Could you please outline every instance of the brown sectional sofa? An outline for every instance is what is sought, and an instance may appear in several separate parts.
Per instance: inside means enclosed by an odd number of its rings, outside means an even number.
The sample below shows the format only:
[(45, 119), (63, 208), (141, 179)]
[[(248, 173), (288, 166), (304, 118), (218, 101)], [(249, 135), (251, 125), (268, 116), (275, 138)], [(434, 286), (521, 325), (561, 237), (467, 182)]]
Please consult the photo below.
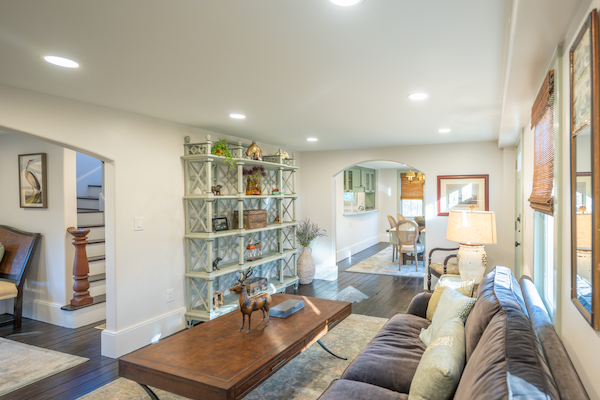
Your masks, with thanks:
[[(475, 400), (517, 399), (522, 400), (589, 399), (567, 354), (551, 323), (549, 316), (531, 279), (527, 277), (521, 278), (520, 285), (507, 267), (497, 267), (482, 280), (478, 291), (477, 300), (465, 324), (466, 353), (466, 365), (453, 399)], [(407, 400), (411, 382), (421, 357), (426, 348), (419, 338), (420, 328), (427, 328), (430, 323), (425, 317), (430, 293), (421, 293), (413, 299), (406, 314), (398, 314), (393, 317), (348, 367), (340, 379), (334, 380), (319, 400), (364, 400), (368, 399), (387, 400)]]

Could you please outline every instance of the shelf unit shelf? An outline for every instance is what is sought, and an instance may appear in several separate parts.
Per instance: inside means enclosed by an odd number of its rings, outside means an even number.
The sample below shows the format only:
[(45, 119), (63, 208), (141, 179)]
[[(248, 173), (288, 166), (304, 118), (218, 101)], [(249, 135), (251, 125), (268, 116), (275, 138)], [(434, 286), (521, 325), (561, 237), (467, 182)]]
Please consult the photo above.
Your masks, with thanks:
[[(263, 156), (264, 161), (251, 160), (245, 156), (247, 148), (240, 142), (227, 144), (233, 155), (233, 167), (227, 158), (211, 154), (212, 139), (207, 135), (205, 143), (189, 143), (189, 137), (184, 145), (184, 193), (186, 272), (185, 271), (188, 328), (192, 326), (194, 321), (208, 321), (238, 308), (238, 293), (229, 293), (229, 288), (234, 285), (246, 269), (254, 268), (254, 275), (268, 278), (270, 293), (282, 291), (293, 285), (297, 288), (299, 280), (297, 274), (297, 258), (299, 250), (296, 241), (296, 201), (298, 197), (296, 193), (296, 168), (294, 158), (284, 159), (281, 155)], [(244, 225), (244, 209), (262, 209), (267, 211), (268, 226), (256, 229), (232, 229), (233, 215), (237, 216), (240, 226)], [(267, 176), (261, 180), (263, 195), (245, 195), (244, 167), (263, 166)], [(248, 261), (246, 246), (252, 242), (260, 242), (263, 252), (260, 259)], [(213, 218), (227, 218), (229, 230), (213, 231)], [(223, 292), (225, 304), (219, 307), (213, 307), (213, 295), (218, 291)], [(221, 195), (213, 195), (212, 188), (220, 184)], [(217, 269), (213, 269), (213, 262), (217, 257), (222, 258)], [(267, 194), (277, 190), (285, 194)]]

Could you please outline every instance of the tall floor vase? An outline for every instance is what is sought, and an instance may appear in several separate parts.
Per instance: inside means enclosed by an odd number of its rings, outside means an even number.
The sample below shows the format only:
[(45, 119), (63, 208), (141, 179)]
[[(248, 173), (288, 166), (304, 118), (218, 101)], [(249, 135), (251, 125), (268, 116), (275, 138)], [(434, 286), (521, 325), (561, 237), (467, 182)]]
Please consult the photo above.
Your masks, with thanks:
[(315, 273), (315, 265), (314, 260), (312, 257), (312, 249), (308, 247), (302, 247), (300, 255), (297, 262), (297, 271), (299, 279), (299, 284), (309, 284), (313, 281)]

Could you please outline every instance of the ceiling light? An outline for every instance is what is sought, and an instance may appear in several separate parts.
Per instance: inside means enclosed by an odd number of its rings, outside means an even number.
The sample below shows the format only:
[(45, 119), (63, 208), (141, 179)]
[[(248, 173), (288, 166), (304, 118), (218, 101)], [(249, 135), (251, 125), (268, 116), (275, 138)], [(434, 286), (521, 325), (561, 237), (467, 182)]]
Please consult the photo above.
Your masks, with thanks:
[(307, 138), (307, 142), (308, 141), (314, 142), (318, 140), (317, 138)]
[(76, 68), (80, 65), (78, 63), (72, 60), (61, 57), (55, 56), (46, 56), (45, 55), (44, 60), (52, 64), (63, 67), (70, 68)]
[(230, 117), (236, 119), (245, 119), (246, 117), (245, 115), (232, 113), (233, 114), (229, 114)]
[(430, 96), (426, 93), (413, 93), (409, 95), (408, 94), (408, 98), (412, 100), (423, 100), (428, 98)]
[(442, 128), (441, 130), (440, 128), (438, 132), (441, 133), (447, 133), (451, 132), (451, 129), (447, 128)]
[(336, 5), (341, 6), (347, 7), (348, 6), (352, 6), (357, 4), (361, 2), (363, 0), (329, 0)]

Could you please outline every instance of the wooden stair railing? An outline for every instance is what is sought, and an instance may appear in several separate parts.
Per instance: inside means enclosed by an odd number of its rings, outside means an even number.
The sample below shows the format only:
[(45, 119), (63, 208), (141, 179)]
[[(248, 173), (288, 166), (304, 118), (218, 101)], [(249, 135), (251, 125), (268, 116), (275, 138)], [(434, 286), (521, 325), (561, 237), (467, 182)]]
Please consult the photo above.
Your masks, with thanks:
[(74, 227), (71, 227), (66, 230), (74, 237), (75, 255), (73, 267), (74, 282), (73, 289), (75, 292), (70, 302), (71, 306), (78, 307), (94, 303), (93, 299), (88, 290), (90, 286), (88, 278), (89, 274), (89, 265), (86, 251), (87, 237), (90, 231), (89, 229), (78, 229)]

